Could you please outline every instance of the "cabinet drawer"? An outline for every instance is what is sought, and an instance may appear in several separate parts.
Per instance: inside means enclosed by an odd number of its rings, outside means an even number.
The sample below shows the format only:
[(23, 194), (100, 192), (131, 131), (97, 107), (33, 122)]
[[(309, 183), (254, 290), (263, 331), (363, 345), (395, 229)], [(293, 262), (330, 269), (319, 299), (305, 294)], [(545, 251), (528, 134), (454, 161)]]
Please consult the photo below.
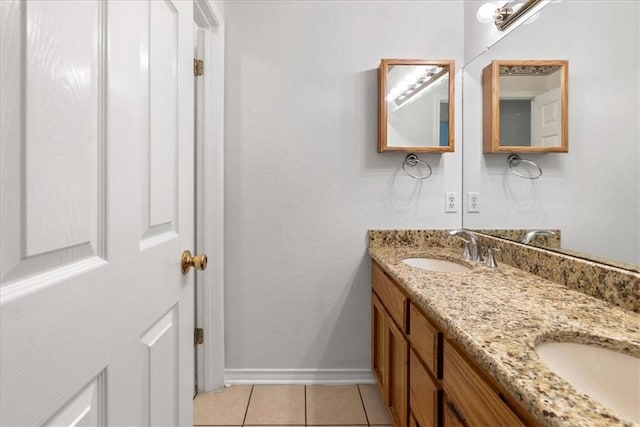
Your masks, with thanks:
[(410, 304), (410, 330), (409, 339), (417, 354), (423, 361), (435, 378), (442, 379), (442, 374), (441, 363), (439, 363), (439, 354), (441, 354), (440, 346), (442, 345), (442, 335), (434, 325), (412, 304)]
[(379, 266), (374, 262), (372, 262), (372, 286), (386, 310), (402, 331), (406, 333), (406, 305), (407, 299), (400, 289), (387, 277)]
[(513, 427), (524, 425), (520, 420), (500, 398), (497, 393), (476, 370), (476, 369), (467, 362), (462, 355), (447, 342), (444, 343), (444, 383), (445, 393), (455, 406), (458, 412), (469, 426), (482, 425)]
[(413, 349), (410, 353), (410, 368), (409, 372), (410, 396), (410, 404), (409, 402), (410, 411), (420, 427), (430, 427), (438, 425), (438, 417), (440, 392), (438, 386), (428, 373), (427, 369), (421, 364)]

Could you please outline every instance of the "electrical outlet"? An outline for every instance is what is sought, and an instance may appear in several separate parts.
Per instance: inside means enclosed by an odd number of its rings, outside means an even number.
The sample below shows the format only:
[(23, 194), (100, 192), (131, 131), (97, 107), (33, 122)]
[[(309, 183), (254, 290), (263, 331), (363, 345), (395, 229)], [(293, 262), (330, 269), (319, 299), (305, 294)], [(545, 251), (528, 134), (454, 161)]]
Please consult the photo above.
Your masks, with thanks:
[(479, 207), (479, 192), (468, 192), (468, 212), (476, 212), (476, 213), (480, 212)]
[(445, 195), (446, 196), (445, 201), (445, 212), (448, 213), (453, 212), (457, 212), (457, 193), (455, 192), (446, 192)]

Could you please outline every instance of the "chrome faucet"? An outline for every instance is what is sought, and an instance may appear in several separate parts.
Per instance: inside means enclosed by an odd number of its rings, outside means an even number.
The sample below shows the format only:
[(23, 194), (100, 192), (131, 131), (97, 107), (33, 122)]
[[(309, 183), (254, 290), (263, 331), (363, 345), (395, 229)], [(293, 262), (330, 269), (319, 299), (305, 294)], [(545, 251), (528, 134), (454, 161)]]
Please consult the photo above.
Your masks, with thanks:
[[(478, 242), (477, 235), (469, 230), (463, 229), (455, 229), (448, 231), (449, 235), (459, 238), (465, 242), (465, 251), (463, 254), (464, 257), (472, 261), (477, 262), (483, 262), (482, 252)], [(466, 250), (468, 244), (470, 250), (468, 253)], [(466, 239), (461, 236), (466, 236)]]
[(557, 234), (556, 233), (550, 230), (535, 230), (528, 232), (523, 238), (521, 242), (521, 243), (525, 244), (529, 244), (534, 240), (536, 236), (554, 236)]

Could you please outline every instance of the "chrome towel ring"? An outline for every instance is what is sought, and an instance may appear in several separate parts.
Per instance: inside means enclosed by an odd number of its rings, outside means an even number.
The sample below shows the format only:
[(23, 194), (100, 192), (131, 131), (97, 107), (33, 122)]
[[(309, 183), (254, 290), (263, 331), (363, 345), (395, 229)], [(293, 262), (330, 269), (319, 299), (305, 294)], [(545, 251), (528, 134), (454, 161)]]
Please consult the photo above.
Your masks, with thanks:
[[(426, 179), (430, 177), (432, 173), (432, 169), (428, 163), (420, 159), (414, 154), (408, 154), (403, 162), (402, 166), (406, 174), (411, 177), (417, 179)], [(407, 168), (414, 168), (419, 165), (425, 166), (428, 170), (428, 172), (422, 176), (411, 173)]]
[[(519, 155), (515, 154), (512, 154), (507, 157), (507, 162), (512, 172), (518, 176), (527, 179), (538, 179), (542, 175), (542, 171), (540, 167), (534, 162), (526, 159), (521, 159)], [(520, 165), (521, 163), (525, 163), (534, 167), (538, 170), (538, 174), (531, 176), (521, 174), (517, 171), (516, 167)]]

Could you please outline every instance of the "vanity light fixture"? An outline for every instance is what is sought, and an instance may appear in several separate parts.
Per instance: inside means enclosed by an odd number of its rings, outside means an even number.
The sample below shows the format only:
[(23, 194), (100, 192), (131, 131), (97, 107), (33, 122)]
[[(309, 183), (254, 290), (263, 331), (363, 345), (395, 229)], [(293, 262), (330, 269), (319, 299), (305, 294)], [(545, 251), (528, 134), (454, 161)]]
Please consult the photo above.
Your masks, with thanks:
[(487, 23), (494, 22), (497, 28), (501, 31), (505, 30), (510, 25), (540, 2), (544, 0), (509, 0), (501, 6), (497, 3), (492, 2), (483, 4), (477, 11), (476, 16), (477, 20), (481, 23)]
[(498, 12), (500, 8), (496, 3), (489, 2), (484, 4), (477, 9), (476, 17), (479, 23), (489, 23), (494, 22), (498, 16)]

